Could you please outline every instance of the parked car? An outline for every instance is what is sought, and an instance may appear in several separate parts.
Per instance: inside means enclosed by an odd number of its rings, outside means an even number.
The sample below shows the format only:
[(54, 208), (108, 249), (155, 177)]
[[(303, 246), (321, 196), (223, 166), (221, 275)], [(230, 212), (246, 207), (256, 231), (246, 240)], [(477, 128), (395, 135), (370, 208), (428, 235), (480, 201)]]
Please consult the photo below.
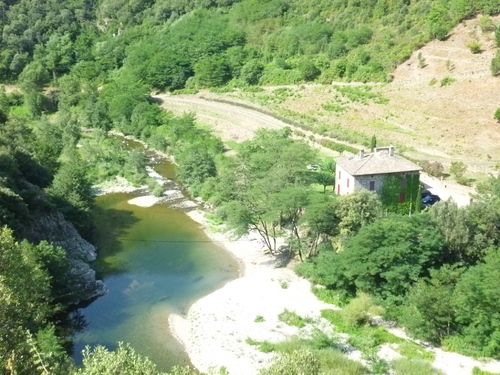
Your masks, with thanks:
[(421, 200), (423, 208), (424, 207), (429, 207), (433, 205), (437, 202), (441, 200), (441, 198), (437, 195), (431, 193), (427, 191), (423, 192), (422, 193), (422, 200)]

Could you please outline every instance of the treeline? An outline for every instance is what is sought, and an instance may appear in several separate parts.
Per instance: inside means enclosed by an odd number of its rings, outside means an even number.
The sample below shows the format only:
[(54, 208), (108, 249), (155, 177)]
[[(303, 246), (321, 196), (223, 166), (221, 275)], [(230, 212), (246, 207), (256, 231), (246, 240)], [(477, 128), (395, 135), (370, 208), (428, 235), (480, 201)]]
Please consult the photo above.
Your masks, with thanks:
[(333, 80), (386, 81), (392, 69), (411, 55), (413, 50), (433, 38), (443, 39), (458, 22), (479, 13), (490, 15), (500, 12), (500, 5), (494, 0), (391, 1), (387, 0), (356, 1), (338, 0), (333, 2), (268, 0), (172, 1), (167, 2), (108, 0), (97, 2), (82, 0), (67, 1), (53, 0), (42, 3), (30, 0), (4, 2), (0, 22), (3, 32), (1, 38), (0, 74), (4, 81), (16, 82), (21, 77), (24, 89), (32, 92), (32, 102), (41, 101), (34, 93), (49, 84), (69, 88), (82, 83), (82, 79), (97, 86), (115, 79), (113, 72), (121, 68), (132, 82), (140, 81), (151, 89), (166, 90), (189, 89), (227, 85), (286, 84), (314, 81), (329, 83)]

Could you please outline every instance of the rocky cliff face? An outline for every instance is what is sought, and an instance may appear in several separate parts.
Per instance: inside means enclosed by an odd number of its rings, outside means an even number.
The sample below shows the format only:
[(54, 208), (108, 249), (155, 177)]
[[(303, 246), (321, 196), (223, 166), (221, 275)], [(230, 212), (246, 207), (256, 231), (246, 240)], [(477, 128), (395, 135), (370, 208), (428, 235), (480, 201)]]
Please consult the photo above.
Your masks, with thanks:
[(95, 271), (88, 264), (96, 259), (96, 247), (81, 237), (75, 228), (70, 222), (66, 221), (62, 214), (58, 213), (49, 213), (51, 214), (41, 215), (34, 220), (26, 231), (25, 235), (28, 240), (35, 243), (45, 240), (61, 247), (67, 251), (70, 268), (68, 274), (71, 285), (68, 285), (74, 296), (73, 304), (77, 304), (105, 294), (108, 289), (102, 280), (97, 280)]

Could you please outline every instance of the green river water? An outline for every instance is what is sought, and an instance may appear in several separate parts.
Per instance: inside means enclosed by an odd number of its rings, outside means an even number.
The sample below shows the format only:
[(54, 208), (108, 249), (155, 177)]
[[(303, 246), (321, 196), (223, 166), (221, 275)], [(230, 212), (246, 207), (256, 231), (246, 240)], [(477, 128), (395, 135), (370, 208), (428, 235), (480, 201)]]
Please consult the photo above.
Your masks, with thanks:
[[(127, 342), (141, 354), (148, 356), (163, 371), (168, 371), (172, 365), (189, 363), (181, 347), (168, 331), (168, 315), (172, 313), (185, 314), (191, 303), (215, 290), (238, 276), (238, 264), (227, 252), (209, 239), (198, 224), (182, 212), (164, 205), (156, 205), (147, 209), (126, 203), (135, 195), (119, 193), (96, 197), (95, 223), (97, 230), (95, 243), (99, 249), (95, 268), (108, 287), (109, 293), (97, 299), (87, 307), (79, 310), (88, 324), (83, 331), (74, 334), (74, 356), (77, 362), (81, 362), (81, 351), (87, 345), (93, 346), (100, 344), (114, 350), (118, 342)], [(163, 170), (168, 170), (169, 166), (163, 166)], [(157, 170), (162, 173), (161, 165)]]

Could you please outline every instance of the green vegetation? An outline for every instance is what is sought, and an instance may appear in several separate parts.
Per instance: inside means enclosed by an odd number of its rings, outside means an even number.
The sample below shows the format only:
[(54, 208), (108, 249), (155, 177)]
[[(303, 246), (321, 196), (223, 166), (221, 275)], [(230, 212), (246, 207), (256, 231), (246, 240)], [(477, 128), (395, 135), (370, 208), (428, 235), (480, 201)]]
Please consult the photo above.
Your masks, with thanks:
[(476, 41), (472, 41), (472, 42), (467, 45), (467, 46), (473, 54), (477, 54), (482, 52), (482, 45), (480, 42)]
[[(367, 294), (416, 336), (471, 355), (500, 357), (496, 306), (500, 293), (496, 284), (499, 262), (499, 178), (494, 176), (480, 188), (480, 198), (467, 208), (459, 208), (448, 202), (440, 202), (428, 213), (405, 216), (383, 216), (383, 205), (374, 194), (363, 192), (336, 198), (326, 191), (334, 183), (332, 166), (321, 162), (312, 148), (292, 138), (290, 129), (258, 132), (255, 138), (237, 145), (235, 157), (225, 156), (223, 143), (209, 132), (197, 126), (192, 113), (178, 117), (162, 110), (150, 93), (158, 89), (190, 94), (207, 87), (223, 92), (239, 87), (268, 103), (283, 104), (294, 93), (283, 87), (268, 93), (256, 86), (346, 80), (387, 82), (392, 68), (409, 57), (413, 50), (433, 38), (444, 39), (454, 25), (480, 12), (482, 32), (495, 32), (495, 41), (500, 45), (500, 32), (488, 16), (500, 12), (499, 2), (490, 0), (360, 1), (267, 0), (161, 1), (128, 2), (116, 0), (34, 2), (30, 0), (15, 0), (2, 3), (0, 73), (4, 84), (12, 84), (12, 90), (0, 89), (0, 317), (3, 339), (0, 343), (1, 373), (36, 374), (157, 373), (153, 365), (124, 344), (112, 353), (101, 347), (86, 350), (84, 365), (77, 370), (63, 351), (55, 314), (65, 310), (79, 296), (68, 269), (67, 251), (37, 238), (37, 222), (49, 215), (70, 221), (88, 239), (93, 231), (89, 213), (93, 205), (91, 184), (121, 175), (135, 184), (147, 184), (155, 195), (162, 194), (162, 188), (145, 174), (146, 156), (140, 151), (127, 152), (119, 140), (106, 135), (112, 129), (133, 136), (153, 148), (171, 154), (178, 164), (178, 176), (194, 196), (200, 196), (215, 206), (217, 222), (224, 220), (237, 236), (256, 229), (268, 250), (277, 254), (276, 237), (286, 236), (290, 251), (305, 261), (297, 271), (326, 286), (315, 291), (328, 299), (345, 302), (356, 295)], [(266, 374), (303, 372), (361, 374), (366, 370), (327, 347), (334, 343), (317, 334), (303, 351), (284, 353)], [(351, 342), (366, 351), (389, 338), (387, 333), (369, 326), (365, 300), (355, 300), (343, 312), (329, 316), (350, 331), (365, 330)], [(316, 123), (312, 117), (283, 110), (283, 114), (306, 129), (370, 147), (375, 143), (369, 136), (336, 125)], [(341, 111), (346, 101), (386, 103), (370, 86), (336, 86), (336, 97), (324, 105), (326, 111)], [(425, 364), (401, 361), (393, 370), (403, 372), (411, 366), (429, 372)], [(355, 151), (341, 143), (325, 140), (321, 144), (337, 151)], [(490, 63), (493, 76), (500, 74), (500, 51)], [(438, 162), (423, 167), (438, 176), (444, 173)], [(174, 375), (197, 373), (187, 369), (172, 369)], [(450, 85), (455, 79), (446, 76), (440, 86)], [(318, 172), (305, 168), (314, 164), (320, 165)], [(419, 55), (419, 67), (425, 67), (425, 59)], [(267, 351), (278, 347), (267, 343)], [(313, 190), (321, 184), (323, 192)]]
[(307, 323), (312, 323), (312, 319), (308, 318), (303, 318), (294, 312), (285, 309), (282, 313), (279, 314), (278, 319), (286, 324), (300, 328), (304, 327)]
[(497, 52), (496, 56), (492, 59), (490, 68), (493, 76), (497, 76), (500, 75), (500, 51), (497, 51)]
[(500, 108), (497, 108), (494, 113), (494, 116), (493, 116), (495, 120), (498, 120), (496, 121), (500, 122)]
[(447, 76), (448, 77), (444, 77), (440, 82), (440, 87), (448, 86), (452, 84), (452, 83), (456, 81), (457, 80), (451, 77)]

